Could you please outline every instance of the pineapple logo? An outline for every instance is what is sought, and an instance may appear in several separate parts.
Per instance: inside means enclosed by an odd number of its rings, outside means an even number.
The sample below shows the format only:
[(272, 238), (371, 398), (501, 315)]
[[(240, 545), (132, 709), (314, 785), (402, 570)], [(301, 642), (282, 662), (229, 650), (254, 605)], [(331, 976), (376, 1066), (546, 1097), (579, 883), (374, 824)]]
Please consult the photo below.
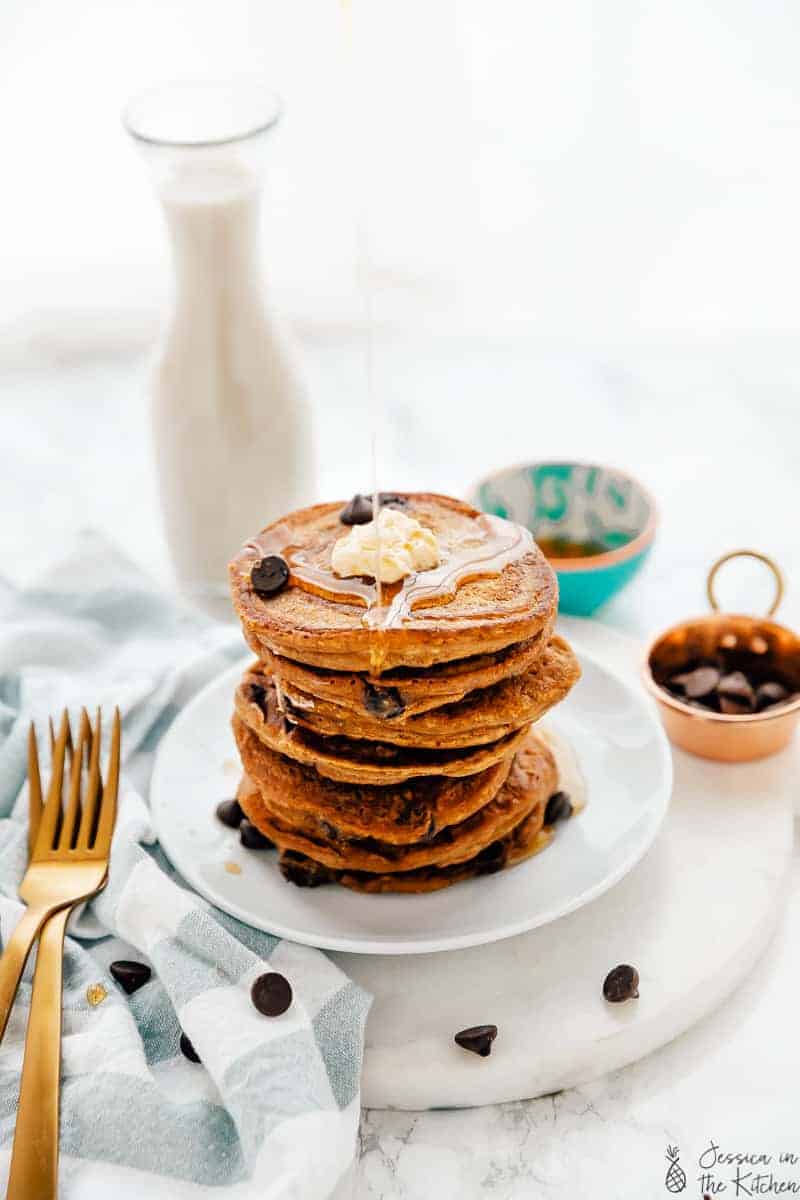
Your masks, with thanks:
[(668, 1192), (675, 1194), (682, 1192), (686, 1188), (687, 1182), (686, 1175), (679, 1162), (679, 1150), (677, 1146), (668, 1146), (666, 1152), (666, 1157), (670, 1164), (665, 1177), (665, 1187)]

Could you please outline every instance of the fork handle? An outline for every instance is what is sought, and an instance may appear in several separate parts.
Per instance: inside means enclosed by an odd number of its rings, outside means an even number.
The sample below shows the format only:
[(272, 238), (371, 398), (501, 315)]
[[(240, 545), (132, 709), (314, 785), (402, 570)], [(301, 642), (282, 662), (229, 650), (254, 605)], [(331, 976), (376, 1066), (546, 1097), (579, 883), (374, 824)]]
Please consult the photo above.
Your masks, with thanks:
[(58, 1187), (59, 1113), (59, 1089), (61, 1054), (63, 947), (66, 927), (72, 908), (68, 907), (55, 913), (44, 925), (40, 938), (27, 1033), (13, 1147), (6, 1200), (56, 1200)]
[(44, 922), (53, 910), (40, 907), (34, 908), (28, 907), (17, 924), (0, 958), (0, 1041), (4, 1036), (12, 1007), (31, 948)]

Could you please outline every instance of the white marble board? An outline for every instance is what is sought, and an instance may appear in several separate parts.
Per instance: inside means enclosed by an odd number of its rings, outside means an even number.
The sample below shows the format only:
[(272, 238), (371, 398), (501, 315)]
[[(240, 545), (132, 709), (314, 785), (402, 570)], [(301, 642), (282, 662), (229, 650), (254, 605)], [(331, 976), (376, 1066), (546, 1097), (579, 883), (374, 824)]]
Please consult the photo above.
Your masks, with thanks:
[[(800, 751), (797, 741), (785, 753), (760, 763), (730, 766), (711, 763), (675, 751), (675, 791), (666, 824), (650, 853), (621, 883), (591, 905), (552, 924), (502, 942), (454, 952), (404, 958), (333, 954), (350, 976), (371, 991), (375, 998), (367, 1029), (361, 1100), (368, 1107), (413, 1109), (479, 1105), (538, 1096), (573, 1086), (636, 1060), (671, 1040), (722, 1002), (746, 975), (770, 939), (783, 905), (792, 852), (793, 802)], [(618, 672), (635, 679), (641, 650), (635, 641), (590, 622), (568, 621), (564, 630)], [(618, 962), (632, 962), (641, 973), (640, 999), (623, 1005), (609, 1006), (600, 995), (604, 974)], [(490, 1022), (500, 1027), (491, 1057), (483, 1059), (454, 1047), (452, 1034), (465, 1026)]]

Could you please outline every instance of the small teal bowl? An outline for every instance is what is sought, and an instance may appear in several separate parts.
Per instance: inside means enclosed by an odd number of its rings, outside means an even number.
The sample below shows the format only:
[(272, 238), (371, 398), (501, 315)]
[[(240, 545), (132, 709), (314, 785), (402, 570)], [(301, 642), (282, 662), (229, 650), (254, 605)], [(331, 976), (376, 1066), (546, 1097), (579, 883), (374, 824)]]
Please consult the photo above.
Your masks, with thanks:
[(559, 582), (561, 612), (588, 617), (615, 595), (639, 572), (650, 551), (658, 522), (654, 500), (642, 485), (622, 471), (592, 463), (553, 461), (519, 465), (488, 475), (472, 489), (470, 500), (476, 507), (526, 526), (537, 540), (597, 545), (598, 552), (585, 557), (550, 557)]

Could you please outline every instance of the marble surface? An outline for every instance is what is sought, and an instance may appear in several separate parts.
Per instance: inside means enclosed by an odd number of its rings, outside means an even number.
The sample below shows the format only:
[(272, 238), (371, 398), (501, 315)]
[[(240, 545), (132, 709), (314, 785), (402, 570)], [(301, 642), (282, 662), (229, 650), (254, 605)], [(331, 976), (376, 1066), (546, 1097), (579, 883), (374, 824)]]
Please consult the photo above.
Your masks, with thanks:
[[(390, 486), (426, 484), (462, 492), (480, 471), (504, 462), (561, 452), (595, 457), (633, 469), (656, 492), (664, 517), (651, 564), (601, 617), (642, 639), (673, 620), (704, 608), (703, 575), (712, 557), (736, 545), (751, 543), (778, 556), (790, 577), (785, 619), (800, 625), (800, 548), (795, 529), (800, 453), (795, 433), (800, 382), (800, 347), (780, 339), (619, 346), (600, 353), (535, 342), (393, 338), (375, 348), (387, 401), (385, 471)], [(664, 1194), (665, 1146), (677, 1143), (690, 1183), (686, 1195), (701, 1196), (698, 1160), (711, 1139), (729, 1151), (799, 1152), (794, 1111), (800, 1052), (796, 1035), (796, 981), (800, 972), (800, 871), (794, 862), (787, 906), (773, 941), (743, 985), (714, 1013), (677, 1040), (632, 1066), (552, 1097), (461, 1111), (364, 1113), (361, 1154), (349, 1191), (358, 1200), (515, 1200), (585, 1195), (607, 1200)], [(113, 345), (87, 355), (73, 329), (66, 338), (55, 326), (37, 330), (25, 350), (0, 359), (4, 407), (0, 483), (5, 575), (26, 579), (57, 557), (61, 547), (87, 525), (100, 526), (167, 584), (167, 561), (159, 530), (148, 448), (143, 344)], [(364, 484), (368, 459), (368, 417), (359, 401), (363, 348), (359, 339), (302, 329), (324, 460), (321, 492), (345, 494)], [(769, 586), (745, 566), (726, 577), (723, 594), (730, 607), (755, 608), (765, 603)], [(729, 1180), (734, 1168), (724, 1167), (718, 1179)]]

